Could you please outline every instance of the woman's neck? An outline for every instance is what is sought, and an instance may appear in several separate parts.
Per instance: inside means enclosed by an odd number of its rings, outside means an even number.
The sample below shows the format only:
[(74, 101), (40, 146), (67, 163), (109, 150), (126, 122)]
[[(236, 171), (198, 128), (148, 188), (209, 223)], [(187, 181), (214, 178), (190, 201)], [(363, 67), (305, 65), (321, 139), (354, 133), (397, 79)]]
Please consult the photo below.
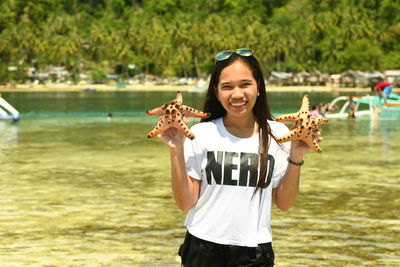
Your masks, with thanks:
[(246, 119), (240, 118), (234, 118), (227, 116), (223, 117), (223, 122), (226, 129), (233, 135), (242, 138), (248, 138), (256, 134), (258, 134), (258, 124), (254, 115), (252, 113), (252, 116)]

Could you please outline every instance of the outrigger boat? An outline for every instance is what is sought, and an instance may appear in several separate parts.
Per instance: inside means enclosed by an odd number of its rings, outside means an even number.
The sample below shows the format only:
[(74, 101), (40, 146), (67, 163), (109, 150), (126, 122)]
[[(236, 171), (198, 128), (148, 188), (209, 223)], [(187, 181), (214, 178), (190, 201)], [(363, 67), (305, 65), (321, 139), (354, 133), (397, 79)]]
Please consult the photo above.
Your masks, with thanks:
[(10, 104), (3, 98), (2, 97), (0, 93), (0, 120), (11, 120), (15, 122), (16, 121), (20, 120), (20, 116), (18, 111)]
[[(377, 96), (370, 96), (370, 95), (358, 97), (353, 95), (352, 100), (355, 103), (354, 110), (355, 117), (364, 117), (368, 116), (372, 119), (396, 119), (400, 118), (400, 96), (396, 94), (392, 93), (386, 104), (384, 102), (384, 98)], [(335, 106), (339, 108), (331, 113), (327, 113), (325, 117), (328, 118), (347, 118), (350, 105), (350, 100), (348, 96), (339, 96), (332, 101), (328, 107), (328, 111), (334, 109)]]

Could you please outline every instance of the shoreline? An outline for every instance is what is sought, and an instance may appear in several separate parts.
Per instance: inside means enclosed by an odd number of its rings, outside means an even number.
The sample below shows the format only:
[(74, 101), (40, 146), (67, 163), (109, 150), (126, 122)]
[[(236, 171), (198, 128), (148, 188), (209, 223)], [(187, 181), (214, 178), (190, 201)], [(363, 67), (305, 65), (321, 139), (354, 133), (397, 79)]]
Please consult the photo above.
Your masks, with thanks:
[[(89, 91), (182, 91), (205, 92), (208, 88), (197, 88), (193, 85), (172, 85), (174, 84), (166, 85), (140, 84), (130, 85), (119, 88), (114, 85), (95, 84), (77, 85), (54, 84), (42, 85), (34, 85), (36, 86), (20, 84), (22, 85), (17, 85), (13, 88), (6, 86), (0, 86), (0, 92), (66, 92)], [(266, 87), (267, 91), (274, 92), (363, 92), (367, 93), (371, 92), (370, 88), (343, 88), (336, 85), (316, 86), (283, 86), (267, 85)], [(394, 88), (392, 92), (400, 92), (400, 88)]]

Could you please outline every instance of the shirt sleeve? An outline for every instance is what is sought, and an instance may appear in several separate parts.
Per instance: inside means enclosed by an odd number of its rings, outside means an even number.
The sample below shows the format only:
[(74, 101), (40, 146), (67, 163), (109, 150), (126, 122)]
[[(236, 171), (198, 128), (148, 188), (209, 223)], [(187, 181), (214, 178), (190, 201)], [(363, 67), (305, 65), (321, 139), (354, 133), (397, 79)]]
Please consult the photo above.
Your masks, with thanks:
[(201, 172), (202, 174), (201, 167), (201, 147), (200, 149), (198, 138), (196, 137), (195, 139), (191, 140), (188, 138), (185, 139), (184, 146), (184, 158), (185, 156), (186, 169), (189, 176), (195, 179), (200, 180), (201, 180)]
[[(285, 173), (288, 166), (287, 158), (289, 154), (291, 146), (291, 142), (278, 143), (273, 139), (271, 138), (272, 145), (276, 146), (276, 149), (273, 154), (274, 160), (275, 160), (274, 165), (274, 170), (272, 180), (272, 184), (273, 188), (278, 187)], [(283, 123), (273, 122), (274, 126), (273, 129), (273, 134), (277, 137), (281, 137), (289, 132), (289, 128)]]
[(274, 188), (278, 187), (285, 173), (288, 166), (287, 158), (289, 155), (290, 148), (291, 146), (291, 142), (284, 142), (286, 143), (278, 144), (277, 154), (276, 152), (275, 159), (275, 168), (276, 166), (275, 172), (273, 176), (273, 188)]

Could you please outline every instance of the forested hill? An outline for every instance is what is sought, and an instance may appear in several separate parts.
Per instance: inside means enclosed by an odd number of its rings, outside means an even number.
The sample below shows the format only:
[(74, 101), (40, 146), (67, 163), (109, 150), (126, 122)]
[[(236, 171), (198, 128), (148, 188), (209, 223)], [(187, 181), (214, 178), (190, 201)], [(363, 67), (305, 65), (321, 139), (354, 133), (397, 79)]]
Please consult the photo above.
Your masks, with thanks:
[(317, 69), (329, 73), (336, 73), (350, 69), (367, 70), (378, 70), (400, 68), (400, 0), (207, 0), (11, 0), (0, 0), (0, 80), (4, 80), (8, 65), (29, 66), (33, 64), (42, 72), (49, 66), (63, 66), (75, 73), (97, 69), (112, 72), (124, 72), (129, 64), (134, 64), (138, 72), (167, 76), (199, 76), (209, 73), (214, 62), (213, 55), (221, 50), (245, 47), (253, 48), (265, 71), (297, 71)]

